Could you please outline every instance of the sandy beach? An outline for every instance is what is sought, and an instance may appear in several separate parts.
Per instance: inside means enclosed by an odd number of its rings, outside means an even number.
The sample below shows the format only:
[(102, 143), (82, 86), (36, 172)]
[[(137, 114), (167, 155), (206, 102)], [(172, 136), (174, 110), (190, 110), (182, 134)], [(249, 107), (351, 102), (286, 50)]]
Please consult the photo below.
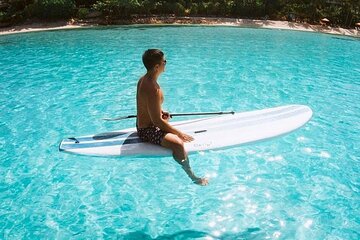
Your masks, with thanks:
[[(342, 35), (356, 37), (360, 37), (360, 31), (353, 29), (336, 28), (327, 26), (315, 25), (304, 23), (300, 23), (284, 21), (260, 20), (230, 18), (188, 17), (147, 17), (145, 18), (138, 18), (130, 20), (120, 20), (111, 22), (111, 25), (121, 25), (144, 24), (153, 24), (157, 25), (166, 24), (197, 24), (217, 26), (227, 26), (250, 27), (259, 28), (278, 29), (295, 30), (299, 31), (318, 32), (330, 34)], [(0, 28), (0, 35), (40, 31), (53, 30), (74, 29), (79, 28), (109, 25), (99, 20), (94, 20), (85, 22), (77, 21), (73, 21), (65, 22), (67, 21), (52, 22), (32, 23), (20, 25), (4, 28)]]

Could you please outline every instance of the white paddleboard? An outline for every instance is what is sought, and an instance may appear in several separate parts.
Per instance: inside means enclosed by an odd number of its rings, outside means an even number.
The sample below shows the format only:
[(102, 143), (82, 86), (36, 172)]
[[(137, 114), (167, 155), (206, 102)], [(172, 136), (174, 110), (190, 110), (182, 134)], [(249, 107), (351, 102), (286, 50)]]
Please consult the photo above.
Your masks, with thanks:
[[(185, 148), (189, 153), (206, 150), (226, 148), (271, 138), (285, 134), (295, 130), (299, 128), (309, 121), (312, 116), (312, 111), (309, 107), (302, 105), (288, 105), (285, 106), (260, 110), (238, 113), (227, 115), (222, 115), (183, 121), (169, 122), (174, 126), (180, 130), (194, 137), (194, 141), (185, 144)], [(148, 143), (142, 142), (137, 135), (136, 128), (129, 128), (129, 129), (86, 136), (63, 139), (58, 149), (65, 152), (84, 155), (101, 156), (159, 156), (172, 155), (171, 151), (160, 146)]]

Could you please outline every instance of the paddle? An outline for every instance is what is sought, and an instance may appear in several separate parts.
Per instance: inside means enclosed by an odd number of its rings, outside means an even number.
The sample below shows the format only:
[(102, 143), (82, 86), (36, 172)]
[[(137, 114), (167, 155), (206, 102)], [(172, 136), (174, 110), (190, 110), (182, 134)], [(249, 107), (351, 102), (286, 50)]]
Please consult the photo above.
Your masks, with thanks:
[[(231, 112), (203, 112), (185, 113), (176, 113), (170, 114), (170, 117), (181, 116), (189, 116), (206, 115), (219, 115), (228, 114), (232, 114), (236, 113), (233, 111), (229, 111)], [(132, 118), (136, 118), (138, 116), (134, 115), (128, 115), (130, 116), (125, 116), (113, 118), (103, 118), (103, 120), (108, 121), (115, 121)]]

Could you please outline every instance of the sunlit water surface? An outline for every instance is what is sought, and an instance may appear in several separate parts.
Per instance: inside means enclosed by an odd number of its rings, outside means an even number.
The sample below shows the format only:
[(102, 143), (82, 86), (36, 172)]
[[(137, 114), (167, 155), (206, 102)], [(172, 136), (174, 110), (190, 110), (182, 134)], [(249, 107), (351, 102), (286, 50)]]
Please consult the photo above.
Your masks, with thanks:
[[(195, 26), (191, 27), (120, 27), (34, 33), (4, 36), (0, 38), (0, 239), (99, 239), (297, 239), (360, 239), (360, 161), (359, 157), (360, 125), (360, 74), (359, 39), (311, 33), (274, 30)], [(172, 158), (97, 158), (72, 155), (58, 152), (58, 145), (62, 138), (115, 130), (134, 126), (133, 119), (109, 124), (100, 118), (134, 114), (136, 82), (144, 72), (140, 56), (147, 48), (160, 48), (166, 53), (167, 67), (159, 81), (165, 93), (164, 108), (172, 112), (223, 111), (245, 111), (291, 104), (306, 104), (315, 111), (312, 120), (302, 128), (286, 136), (259, 143), (218, 151), (204, 152), (190, 156), (194, 172), (210, 177), (210, 186), (202, 187), (192, 184)]]

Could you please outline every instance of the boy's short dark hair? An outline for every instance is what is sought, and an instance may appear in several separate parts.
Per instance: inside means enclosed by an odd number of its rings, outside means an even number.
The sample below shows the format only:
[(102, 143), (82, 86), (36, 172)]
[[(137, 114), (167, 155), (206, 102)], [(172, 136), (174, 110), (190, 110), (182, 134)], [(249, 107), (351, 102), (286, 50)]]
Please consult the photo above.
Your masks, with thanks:
[(161, 63), (161, 62), (163, 58), (164, 54), (161, 50), (157, 49), (149, 49), (145, 51), (142, 57), (142, 60), (144, 65), (148, 71), (153, 69), (157, 63), (158, 64)]

